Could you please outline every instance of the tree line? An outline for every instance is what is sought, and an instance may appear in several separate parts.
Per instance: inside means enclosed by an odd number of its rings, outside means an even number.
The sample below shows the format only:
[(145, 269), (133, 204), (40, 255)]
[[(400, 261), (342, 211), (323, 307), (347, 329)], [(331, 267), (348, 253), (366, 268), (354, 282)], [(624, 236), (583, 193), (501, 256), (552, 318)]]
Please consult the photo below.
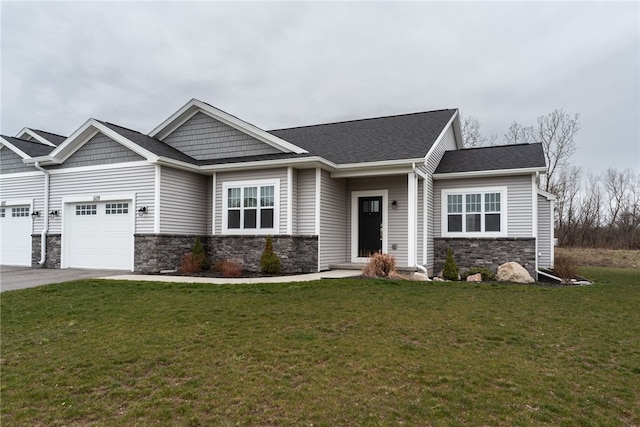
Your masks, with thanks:
[(464, 146), (468, 148), (489, 145), (541, 142), (543, 147), (548, 169), (546, 176), (541, 176), (540, 187), (556, 197), (555, 234), (560, 246), (624, 249), (640, 249), (640, 171), (627, 169), (621, 171), (611, 168), (599, 174), (588, 174), (584, 176), (581, 168), (572, 163), (572, 157), (576, 150), (575, 137), (580, 128), (579, 114), (570, 114), (561, 109), (557, 109), (552, 112), (538, 117), (535, 124), (527, 126), (513, 121), (500, 141), (497, 135), (483, 136), (480, 130), (481, 125), (478, 119), (472, 116), (462, 117), (461, 123)]

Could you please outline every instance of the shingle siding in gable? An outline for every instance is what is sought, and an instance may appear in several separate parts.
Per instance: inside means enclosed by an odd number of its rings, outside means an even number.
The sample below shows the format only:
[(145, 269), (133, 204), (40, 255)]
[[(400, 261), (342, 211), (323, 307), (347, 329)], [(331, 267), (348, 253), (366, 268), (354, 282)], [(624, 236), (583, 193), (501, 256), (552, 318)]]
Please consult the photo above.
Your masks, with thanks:
[(26, 165), (22, 162), (22, 158), (8, 148), (4, 147), (0, 151), (0, 173), (4, 174), (26, 172), (32, 172), (36, 170), (34, 167)]
[(58, 169), (76, 167), (121, 163), (145, 160), (145, 158), (132, 151), (126, 147), (106, 136), (104, 134), (98, 133), (88, 141), (59, 166), (50, 167), (50, 169)]
[(162, 140), (166, 143), (198, 160), (206, 160), (282, 153), (281, 151), (251, 137), (205, 114), (199, 112)]

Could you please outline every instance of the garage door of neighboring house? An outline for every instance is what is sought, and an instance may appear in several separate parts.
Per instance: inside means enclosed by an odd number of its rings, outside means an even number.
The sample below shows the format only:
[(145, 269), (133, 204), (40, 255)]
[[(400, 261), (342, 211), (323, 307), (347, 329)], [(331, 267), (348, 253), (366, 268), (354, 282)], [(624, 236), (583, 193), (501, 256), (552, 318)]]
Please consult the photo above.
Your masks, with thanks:
[(63, 262), (63, 267), (133, 270), (133, 264), (134, 224), (135, 214), (131, 200), (122, 200), (118, 201), (71, 203), (66, 204), (65, 211), (66, 220), (62, 241), (65, 258)]
[(31, 242), (32, 220), (29, 204), (24, 206), (7, 206), (0, 208), (0, 242), (1, 240), (0, 261), (1, 265), (31, 266)]

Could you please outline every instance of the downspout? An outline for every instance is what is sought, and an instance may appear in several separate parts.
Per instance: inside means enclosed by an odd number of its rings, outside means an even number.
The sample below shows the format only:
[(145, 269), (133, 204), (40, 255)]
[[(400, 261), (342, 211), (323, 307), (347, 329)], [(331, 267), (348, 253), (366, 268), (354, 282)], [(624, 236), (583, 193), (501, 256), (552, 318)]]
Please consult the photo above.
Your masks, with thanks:
[(41, 167), (39, 162), (35, 162), (35, 168), (43, 172), (45, 177), (44, 188), (44, 224), (43, 229), (41, 233), (41, 258), (38, 263), (40, 267), (44, 267), (46, 259), (46, 240), (48, 232), (49, 220), (49, 184), (50, 176), (49, 171)]
[[(415, 255), (414, 260), (414, 268), (415, 268), (423, 273), (426, 277), (427, 282), (432, 280), (428, 277), (428, 272), (427, 268), (421, 265), (417, 262), (417, 244), (414, 250)], [(416, 164), (412, 162), (412, 169), (414, 177), (414, 179), (418, 179), (416, 177), (417, 172), (416, 171)], [(425, 237), (426, 232), (423, 226), (423, 239), (424, 241)], [(426, 215), (426, 212), (423, 212), (423, 216)], [(416, 219), (416, 224), (417, 222), (417, 215), (415, 215)], [(422, 184), (426, 186), (426, 182)], [(416, 186), (416, 191), (417, 189), (417, 184)], [(417, 232), (417, 228), (416, 226), (416, 230)]]

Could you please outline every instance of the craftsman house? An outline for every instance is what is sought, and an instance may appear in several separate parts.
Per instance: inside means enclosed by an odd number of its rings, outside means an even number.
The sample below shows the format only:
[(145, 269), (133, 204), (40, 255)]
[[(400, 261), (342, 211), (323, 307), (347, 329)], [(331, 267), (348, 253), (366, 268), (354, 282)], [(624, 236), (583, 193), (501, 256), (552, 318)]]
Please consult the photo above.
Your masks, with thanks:
[(147, 134), (91, 118), (68, 137), (26, 128), (13, 137), (0, 136), (0, 263), (10, 265), (98, 268), (151, 272), (177, 268), (183, 255), (200, 235), (210, 259), (240, 258), (247, 269), (257, 269), (266, 236), (271, 235), (285, 272), (309, 272), (329, 269), (333, 266), (366, 262), (370, 254), (380, 251), (394, 255), (400, 267), (427, 269), (432, 274), (441, 270), (447, 248), (451, 247), (460, 266), (480, 265), (494, 268), (506, 261), (518, 261), (535, 276), (536, 270), (553, 264), (553, 196), (538, 189), (539, 177), (547, 171), (541, 144), (531, 144), (462, 149), (458, 109), (449, 109), (266, 131), (194, 98)]

